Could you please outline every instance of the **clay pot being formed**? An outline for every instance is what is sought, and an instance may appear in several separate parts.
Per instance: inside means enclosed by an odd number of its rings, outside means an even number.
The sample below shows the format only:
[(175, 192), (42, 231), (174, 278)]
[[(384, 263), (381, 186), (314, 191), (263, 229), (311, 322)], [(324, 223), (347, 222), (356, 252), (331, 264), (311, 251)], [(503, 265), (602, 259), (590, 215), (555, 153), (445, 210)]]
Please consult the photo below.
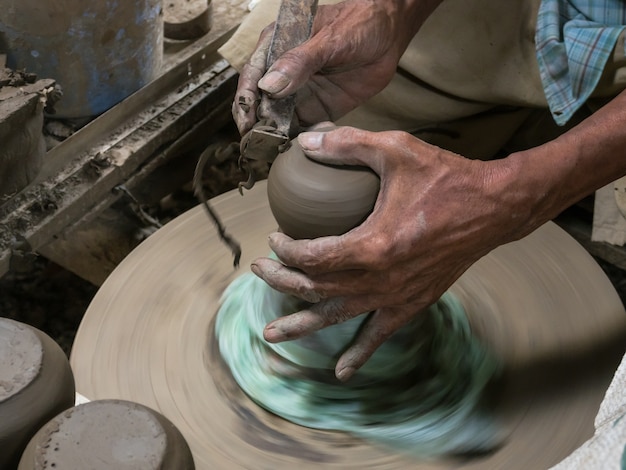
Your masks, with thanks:
[(125, 470), (137, 469), (156, 470), (191, 470), (195, 468), (190, 448), (180, 432), (169, 420), (159, 413), (145, 406), (129, 401), (111, 399), (94, 401), (77, 406), (58, 415), (39, 430), (29, 443), (20, 460), (18, 470), (60, 469)]
[(25, 447), (34, 434), (47, 422), (57, 414), (73, 406), (75, 399), (75, 389), (74, 380), (67, 357), (59, 345), (44, 333), (28, 325), (5, 318), (0, 318), (0, 468), (4, 469), (15, 468)]
[(268, 197), (271, 210), (282, 231), (294, 239), (307, 239), (342, 234), (361, 224), (372, 211), (379, 191), (380, 181), (377, 175), (370, 169), (365, 167), (328, 165), (316, 162), (306, 157), (296, 138), (289, 149), (278, 156), (272, 165), (268, 179)]

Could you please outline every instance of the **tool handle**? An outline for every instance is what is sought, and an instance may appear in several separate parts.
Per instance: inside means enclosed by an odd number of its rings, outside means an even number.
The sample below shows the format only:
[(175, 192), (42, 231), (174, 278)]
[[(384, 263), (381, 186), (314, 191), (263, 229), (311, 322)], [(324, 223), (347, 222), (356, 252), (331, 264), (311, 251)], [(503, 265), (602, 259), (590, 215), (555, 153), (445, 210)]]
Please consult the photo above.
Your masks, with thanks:
[(282, 0), (275, 25), (266, 64), (268, 69), (275, 61), (281, 55), (306, 41), (310, 36), (315, 15), (317, 10), (318, 0)]
[[(267, 68), (269, 69), (276, 59), (286, 52), (303, 43), (310, 37), (314, 18), (317, 10), (318, 0), (282, 0), (275, 25), (267, 59)], [(279, 133), (286, 137), (290, 137), (290, 128), (295, 106), (295, 97), (291, 96), (280, 99), (271, 99), (265, 95), (261, 98), (266, 101), (269, 112), (268, 120), (273, 121)]]

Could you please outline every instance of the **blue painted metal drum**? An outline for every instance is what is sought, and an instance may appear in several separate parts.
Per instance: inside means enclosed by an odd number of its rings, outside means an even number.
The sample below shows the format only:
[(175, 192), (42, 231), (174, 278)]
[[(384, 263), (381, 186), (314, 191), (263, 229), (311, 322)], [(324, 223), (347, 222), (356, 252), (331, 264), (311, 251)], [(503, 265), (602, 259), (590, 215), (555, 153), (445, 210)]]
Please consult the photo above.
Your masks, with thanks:
[(76, 118), (94, 116), (102, 113), (154, 79), (160, 72), (163, 54), (163, 23), (162, 0), (3, 0), (0, 10), (0, 53), (7, 52), (7, 66), (36, 73), (40, 78), (54, 78), (63, 89), (64, 97), (55, 107), (59, 117)]

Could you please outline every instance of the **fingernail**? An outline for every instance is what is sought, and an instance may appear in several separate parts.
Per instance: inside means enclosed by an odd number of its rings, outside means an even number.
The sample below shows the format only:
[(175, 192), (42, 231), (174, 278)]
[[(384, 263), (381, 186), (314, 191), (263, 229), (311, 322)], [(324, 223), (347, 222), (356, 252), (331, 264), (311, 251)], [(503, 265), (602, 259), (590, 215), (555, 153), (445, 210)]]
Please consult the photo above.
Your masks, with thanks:
[(251, 271), (256, 275), (260, 277), (260, 272), (261, 272), (259, 267), (258, 266), (258, 265), (253, 263), (253, 264), (250, 265)]
[(279, 330), (272, 324), (268, 324), (263, 331), (263, 336), (265, 340), (271, 343), (275, 343), (283, 341), (283, 336), (280, 330)]
[(274, 233), (273, 233), (268, 236), (268, 243), (269, 247), (273, 250), (277, 243), (277, 235)]
[(351, 378), (354, 374), (356, 371), (356, 369), (352, 367), (344, 367), (344, 368), (338, 371), (337, 370), (336, 376), (340, 381), (344, 382)]
[(298, 135), (298, 140), (303, 149), (308, 150), (318, 150), (321, 146), (323, 137), (323, 133), (319, 132), (305, 132)]
[(275, 72), (270, 72), (263, 77), (258, 83), (259, 88), (266, 92), (270, 94), (276, 94), (286, 88), (289, 83), (288, 77), (283, 74), (279, 72), (273, 71)]

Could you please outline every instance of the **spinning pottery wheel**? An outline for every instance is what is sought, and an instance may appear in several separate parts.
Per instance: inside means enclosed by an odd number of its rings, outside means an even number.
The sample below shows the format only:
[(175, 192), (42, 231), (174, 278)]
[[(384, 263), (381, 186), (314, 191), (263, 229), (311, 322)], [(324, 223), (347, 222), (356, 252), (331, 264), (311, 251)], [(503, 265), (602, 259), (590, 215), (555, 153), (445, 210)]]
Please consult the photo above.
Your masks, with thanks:
[(188, 441), (198, 469), (274, 469), (309, 468), (436, 469), (547, 468), (560, 461), (593, 434), (593, 420), (624, 349), (626, 314), (612, 285), (588, 253), (556, 225), (549, 223), (521, 241), (498, 248), (467, 271), (450, 290), (462, 301), (474, 330), (506, 364), (505, 377), (494, 392), (492, 405), (505, 437), (503, 445), (491, 454), (465, 459), (420, 462), (343, 433), (312, 430), (285, 421), (257, 406), (239, 389), (219, 356), (213, 328), (220, 297), (228, 284), (246, 269), (252, 259), (268, 254), (267, 235), (277, 228), (267, 202), (265, 182), (243, 196), (233, 191), (211, 201), (227, 227), (243, 246), (242, 268), (234, 272), (229, 251), (222, 245), (201, 206), (189, 211), (159, 230), (129, 255), (105, 282), (87, 311), (76, 337), (71, 359), (77, 391), (91, 400), (114, 398), (135, 401), (159, 411), (176, 425)]

